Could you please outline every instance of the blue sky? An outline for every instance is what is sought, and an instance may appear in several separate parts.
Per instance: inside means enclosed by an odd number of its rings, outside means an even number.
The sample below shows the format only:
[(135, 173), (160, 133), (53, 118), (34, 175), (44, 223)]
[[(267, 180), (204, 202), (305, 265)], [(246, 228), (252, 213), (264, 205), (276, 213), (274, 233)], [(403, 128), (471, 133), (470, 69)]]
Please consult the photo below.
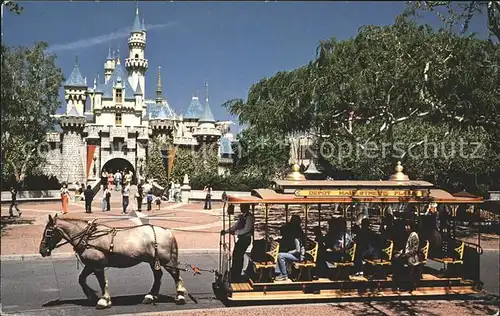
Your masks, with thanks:
[[(156, 83), (156, 67), (161, 66), (164, 95), (177, 113), (184, 113), (194, 92), (199, 91), (200, 98), (204, 100), (204, 80), (208, 81), (211, 108), (216, 119), (233, 119), (220, 105), (231, 98), (246, 98), (250, 86), (265, 77), (273, 76), (276, 72), (300, 67), (313, 58), (319, 41), (333, 36), (340, 40), (355, 36), (359, 27), (366, 24), (381, 25), (393, 24), (395, 17), (404, 9), (404, 2), (195, 2), (154, 2), (140, 1), (139, 10), (147, 25), (155, 25), (147, 33), (146, 57), (150, 63), (146, 78), (146, 96), (154, 100)], [(103, 65), (107, 56), (108, 46), (120, 49), (121, 62), (128, 56), (127, 38), (135, 15), (135, 1), (69, 2), (37, 2), (21, 2), (25, 10), (20, 16), (5, 12), (4, 17), (4, 42), (8, 45), (30, 45), (36, 41), (46, 41), (57, 56), (57, 63), (63, 70), (66, 77), (70, 74), (77, 54), (82, 74), (87, 77), (87, 83), (91, 85), (98, 72), (103, 80)]]

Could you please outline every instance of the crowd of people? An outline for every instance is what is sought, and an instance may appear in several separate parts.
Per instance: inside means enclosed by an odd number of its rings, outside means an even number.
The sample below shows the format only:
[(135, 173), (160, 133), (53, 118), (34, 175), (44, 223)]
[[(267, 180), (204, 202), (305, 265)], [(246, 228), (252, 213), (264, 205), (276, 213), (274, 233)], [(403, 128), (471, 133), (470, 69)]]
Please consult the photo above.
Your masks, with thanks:
[[(135, 210), (141, 212), (143, 208), (144, 203), (147, 211), (152, 211), (154, 205), (156, 205), (156, 210), (160, 210), (162, 201), (168, 199), (164, 196), (157, 196), (153, 194), (152, 186), (145, 183), (141, 179), (137, 183), (137, 190), (131, 198), (131, 186), (133, 182), (134, 175), (132, 171), (125, 170), (117, 170), (115, 173), (104, 170), (101, 175), (100, 188), (102, 190), (101, 205), (101, 212), (107, 212), (111, 211), (111, 195), (115, 192), (121, 192), (122, 210), (121, 214), (126, 215), (132, 198), (133, 199), (135, 206)], [(81, 184), (79, 188), (75, 190), (73, 197), (75, 202), (84, 201), (86, 213), (92, 213), (92, 205), (95, 195), (92, 186)], [(60, 192), (62, 207), (62, 213), (67, 215), (69, 201), (72, 200), (71, 192), (66, 183), (63, 183), (61, 187)], [(18, 207), (14, 205), (13, 207)]]
[[(289, 273), (287, 268), (291, 263), (305, 260), (307, 255), (306, 249), (314, 242), (318, 242), (318, 252), (314, 274), (318, 277), (327, 276), (327, 267), (326, 262), (338, 262), (346, 260), (347, 252), (356, 242), (356, 252), (354, 258), (354, 274), (361, 277), (364, 273), (364, 260), (381, 258), (384, 243), (388, 240), (394, 241), (394, 254), (391, 259), (394, 279), (401, 278), (410, 278), (420, 279), (421, 273), (421, 264), (424, 259), (422, 249), (425, 242), (429, 241), (429, 255), (433, 257), (441, 256), (442, 241), (441, 236), (437, 228), (437, 205), (430, 205), (426, 215), (422, 217), (417, 229), (412, 219), (402, 215), (412, 212), (402, 212), (400, 217), (396, 217), (391, 210), (387, 211), (384, 216), (378, 232), (372, 229), (369, 219), (363, 211), (360, 215), (360, 220), (352, 223), (350, 230), (344, 217), (334, 217), (328, 220), (328, 228), (325, 235), (320, 227), (312, 227), (312, 239), (305, 237), (300, 217), (296, 215), (292, 215), (289, 221), (280, 228), (279, 251), (275, 268), (275, 281), (281, 281), (289, 279)], [(221, 231), (221, 235), (229, 233), (239, 236), (233, 251), (232, 274), (232, 280), (237, 280), (245, 277), (242, 273), (244, 256), (250, 243), (254, 225), (254, 218), (249, 210), (249, 206), (242, 204), (241, 209), (242, 214), (231, 228)], [(251, 260), (262, 261), (254, 256), (256, 251), (252, 248)], [(250, 263), (244, 274), (252, 273)]]

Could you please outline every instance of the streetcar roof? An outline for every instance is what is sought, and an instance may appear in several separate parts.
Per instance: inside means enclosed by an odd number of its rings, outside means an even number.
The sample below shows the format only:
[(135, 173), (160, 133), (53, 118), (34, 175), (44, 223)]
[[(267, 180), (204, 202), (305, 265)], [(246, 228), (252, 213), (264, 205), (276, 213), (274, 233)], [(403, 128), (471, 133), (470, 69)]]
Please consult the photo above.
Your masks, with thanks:
[(389, 196), (329, 196), (321, 197), (299, 196), (292, 194), (282, 194), (270, 189), (256, 189), (251, 191), (251, 196), (240, 196), (228, 195), (227, 199), (230, 204), (255, 204), (259, 203), (268, 204), (332, 204), (337, 203), (341, 204), (364, 203), (382, 203), (387, 204), (410, 203), (428, 203), (432, 202), (448, 204), (468, 204), (483, 203), (484, 201), (482, 197), (462, 193), (452, 194), (444, 190), (432, 188), (433, 189), (425, 189), (429, 196), (403, 196), (399, 197)]
[(334, 181), (326, 180), (311, 180), (305, 181), (283, 180), (275, 180), (276, 185), (279, 187), (308, 187), (321, 188), (344, 187), (355, 187), (359, 188), (364, 187), (374, 188), (387, 187), (397, 187), (401, 188), (406, 187), (419, 187), (426, 188), (435, 187), (432, 183), (425, 181), (415, 181), (409, 180), (405, 181), (387, 180), (382, 180), (378, 181), (374, 180), (332, 180)]

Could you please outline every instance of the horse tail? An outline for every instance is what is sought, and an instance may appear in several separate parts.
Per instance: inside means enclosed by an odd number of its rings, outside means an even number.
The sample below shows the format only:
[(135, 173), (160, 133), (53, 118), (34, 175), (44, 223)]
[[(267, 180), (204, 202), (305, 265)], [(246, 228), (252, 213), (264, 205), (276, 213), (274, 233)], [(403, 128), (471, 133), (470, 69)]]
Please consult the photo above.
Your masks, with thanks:
[(175, 237), (172, 233), (171, 251), (171, 259), (174, 264), (175, 267), (177, 267), (179, 262), (178, 259), (178, 245)]
[[(178, 251), (178, 245), (177, 241), (175, 237), (172, 232), (171, 252), (171, 262), (173, 267), (178, 268), (179, 264)], [(194, 296), (193, 297), (181, 282), (183, 291), (193, 302), (198, 303), (198, 302)], [(179, 280), (183, 281), (180, 276), (179, 274)], [(177, 270), (177, 273), (179, 273), (179, 270)]]

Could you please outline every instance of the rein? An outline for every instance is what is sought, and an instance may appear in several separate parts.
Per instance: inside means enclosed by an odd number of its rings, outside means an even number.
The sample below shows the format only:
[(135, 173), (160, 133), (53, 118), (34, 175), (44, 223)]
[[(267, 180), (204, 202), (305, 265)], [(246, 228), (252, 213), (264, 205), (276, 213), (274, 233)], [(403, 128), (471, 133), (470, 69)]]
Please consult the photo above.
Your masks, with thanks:
[(59, 248), (60, 247), (66, 244), (74, 242), (75, 240), (79, 238), (78, 242), (77, 244), (73, 246), (74, 250), (77, 250), (77, 248), (86, 243), (86, 238), (88, 241), (88, 239), (92, 234), (96, 227), (95, 222), (97, 218), (90, 222), (89, 222), (85, 229), (73, 236), (70, 235), (65, 232), (60, 228), (56, 226), (50, 232), (50, 234), (48, 230), (46, 235), (50, 236), (53, 232), (54, 231), (56, 231), (62, 235), (63, 239), (65, 239), (66, 240), (55, 245), (53, 249)]

